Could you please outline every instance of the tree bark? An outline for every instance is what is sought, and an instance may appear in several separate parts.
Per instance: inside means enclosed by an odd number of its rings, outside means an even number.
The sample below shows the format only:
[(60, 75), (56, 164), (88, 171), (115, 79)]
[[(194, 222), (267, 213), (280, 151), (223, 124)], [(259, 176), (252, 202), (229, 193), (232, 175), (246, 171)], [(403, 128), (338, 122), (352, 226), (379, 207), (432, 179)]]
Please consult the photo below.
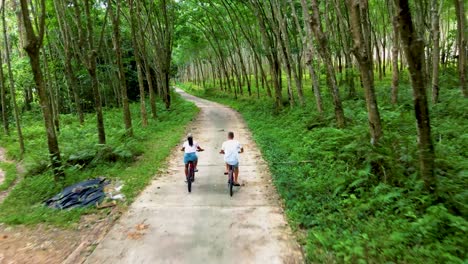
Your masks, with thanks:
[(6, 95), (6, 89), (4, 80), (3, 65), (3, 61), (2, 52), (0, 52), (0, 97), (1, 101), (2, 121), (4, 133), (5, 135), (9, 135), (9, 130), (8, 111), (8, 107)]
[(324, 111), (322, 99), (321, 92), (319, 84), (319, 78), (314, 68), (313, 61), (314, 56), (315, 52), (313, 45), (313, 37), (311, 23), (311, 19), (305, 0), (301, 2), (302, 6), (304, 23), (306, 28), (307, 40), (308, 49), (306, 57), (306, 64), (309, 70), (310, 76), (312, 83), (312, 88), (314, 95), (316, 103), (317, 110), (322, 117)]
[[(140, 101), (140, 110), (142, 122), (142, 126), (145, 127), (148, 125), (145, 96), (144, 82), (143, 79), (142, 67), (141, 56), (142, 56), (141, 51), (137, 37), (137, 28), (136, 15), (131, 15), (130, 20), (132, 40), (134, 57), (136, 62), (137, 70), (137, 74), (139, 87)], [(134, 0), (128, 0), (128, 3), (131, 14), (139, 14), (135, 7), (135, 3)]]
[(420, 171), (421, 176), (425, 183), (426, 188), (431, 192), (435, 192), (436, 188), (436, 181), (434, 173), (434, 166), (435, 153), (431, 135), (431, 129), (429, 112), (426, 93), (425, 84), (423, 63), (424, 53), (424, 45), (423, 41), (415, 30), (409, 6), (408, 0), (395, 0), (396, 12), (400, 28), (401, 38), (405, 53), (409, 69), (413, 92), (415, 112), (417, 122)]
[(89, 75), (91, 79), (93, 95), (94, 99), (94, 106), (96, 114), (99, 144), (106, 144), (106, 139), (104, 123), (102, 109), (102, 104), (101, 97), (99, 89), (99, 83), (97, 77), (97, 63), (96, 59), (97, 55), (97, 51), (94, 47), (94, 34), (92, 20), (90, 10), (90, 5), (89, 0), (85, 0), (85, 10), (87, 30), (87, 44), (88, 53), (86, 56), (86, 67)]
[(377, 99), (375, 94), (373, 66), (371, 44), (369, 39), (365, 39), (365, 36), (370, 36), (370, 26), (367, 19), (368, 11), (368, 0), (347, 0), (348, 7), (350, 11), (350, 18), (349, 16), (351, 31), (353, 36), (354, 44), (353, 52), (358, 62), (365, 93), (369, 125), (371, 136), (371, 144), (375, 146), (378, 142), (382, 135), (382, 129), (379, 111), (378, 108)]
[(48, 147), (55, 180), (57, 181), (65, 177), (61, 162), (60, 152), (58, 142), (55, 131), (49, 102), (40, 65), (40, 56), (39, 52), (43, 42), (45, 23), (45, 0), (41, 0), (41, 9), (40, 22), (37, 37), (35, 34), (31, 22), (27, 0), (20, 0), (22, 12), (22, 17), (26, 32), (24, 48), (28, 54), (37, 90), (39, 95), (39, 99), (43, 115), (47, 136)]
[(464, 6), (465, 2), (464, 0), (454, 0), (455, 5), (456, 9), (457, 25), (457, 45), (459, 54), (458, 55), (458, 65), (459, 77), (460, 89), (463, 95), (466, 99), (468, 96), (468, 92), (466, 80), (467, 57), (466, 52), (468, 43), (466, 31), (467, 31), (466, 26), (466, 15)]
[(280, 74), (280, 65), (279, 61), (277, 48), (274, 42), (268, 32), (266, 26), (267, 22), (264, 14), (265, 12), (261, 3), (257, 0), (253, 0), (253, 9), (258, 22), (262, 40), (264, 47), (267, 51), (267, 59), (270, 65), (270, 69), (271, 79), (273, 83), (274, 91), (275, 106), (275, 110), (278, 111), (283, 108), (282, 99), (282, 88), (280, 82), (281, 75)]
[(54, 0), (54, 4), (56, 12), (60, 30), (64, 45), (64, 51), (65, 59), (64, 63), (65, 73), (67, 80), (69, 88), (72, 92), (74, 100), (76, 110), (80, 124), (80, 125), (84, 125), (84, 114), (81, 106), (81, 102), (77, 88), (78, 83), (77, 78), (74, 72), (72, 64), (73, 54), (73, 47), (71, 37), (70, 29), (67, 24), (65, 17), (64, 4), (62, 0)]
[(439, 19), (440, 15), (440, 9), (442, 5), (438, 0), (431, 0), (432, 26), (432, 39), (433, 43), (432, 56), (432, 100), (434, 104), (439, 103), (439, 76), (440, 54), (440, 23)]
[[(327, 38), (324, 33), (321, 26), (321, 22), (319, 16), (319, 11), (318, 4), (317, 0), (312, 0), (312, 6), (313, 14), (310, 20), (312, 30), (319, 45), (319, 51), (326, 68), (327, 74), (327, 81), (330, 92), (333, 98), (333, 102), (335, 110), (335, 116), (338, 128), (344, 128), (346, 124), (344, 113), (339, 93), (338, 85), (337, 84), (335, 71), (328, 44)], [(301, 0), (302, 7), (308, 11), (307, 5), (305, 0)]]
[[(123, 115), (124, 123), (126, 131), (127, 136), (133, 137), (132, 120), (130, 110), (126, 83), (125, 72), (123, 65), (122, 58), (122, 52), (120, 44), (121, 40), (120, 35), (120, 0), (116, 0), (116, 13), (114, 14), (112, 7), (108, 7), (110, 8), (109, 12), (113, 27), (113, 41), (116, 58), (116, 62), (118, 69), (118, 75), (120, 91), (122, 99)], [(107, 3), (111, 6), (111, 0)]]
[[(44, 81), (47, 92), (49, 97), (49, 101), (51, 105), (52, 114), (53, 118), (54, 125), (57, 134), (60, 134), (60, 126), (58, 106), (58, 99), (54, 90), (54, 86), (55, 86), (52, 80), (49, 67), (46, 50), (43, 46), (42, 51), (43, 59), (44, 77)], [(47, 37), (47, 31), (45, 34), (46, 34)]]
[(23, 135), (22, 134), (21, 121), (20, 119), (18, 106), (16, 100), (16, 92), (15, 85), (11, 63), (9, 43), (8, 44), (7, 28), (5, 14), (5, 0), (2, 0), (2, 6), (4, 7), (2, 10), (2, 15), (3, 33), (6, 58), (8, 73), (9, 77), (10, 91), (10, 98), (12, 102), (11, 104), (13, 107), (13, 112), (15, 120), (19, 146), (20, 148), (20, 159), (22, 159), (25, 151)]
[[(392, 80), (391, 97), (391, 101), (394, 105), (398, 103), (399, 76), (399, 63), (398, 63), (400, 44), (400, 40), (398, 18), (395, 12), (391, 12), (393, 33), (392, 38), (393, 43), (392, 50)], [(388, 3), (389, 7), (392, 11), (396, 8), (393, 2)]]
[(17, 0), (13, 0), (11, 1), (12, 5), (12, 8), (15, 12), (16, 17), (17, 21), (19, 42), (19, 53), (20, 57), (24, 57), (24, 38), (25, 38), (24, 27), (23, 23), (22, 18), (21, 8), (18, 8), (17, 4)]
[(151, 67), (150, 67), (148, 59), (144, 59), (145, 70), (145, 74), (148, 84), (149, 93), (150, 105), (152, 116), (152, 117), (155, 121), (157, 118), (156, 98), (155, 91), (154, 92), (153, 76), (151, 73)]

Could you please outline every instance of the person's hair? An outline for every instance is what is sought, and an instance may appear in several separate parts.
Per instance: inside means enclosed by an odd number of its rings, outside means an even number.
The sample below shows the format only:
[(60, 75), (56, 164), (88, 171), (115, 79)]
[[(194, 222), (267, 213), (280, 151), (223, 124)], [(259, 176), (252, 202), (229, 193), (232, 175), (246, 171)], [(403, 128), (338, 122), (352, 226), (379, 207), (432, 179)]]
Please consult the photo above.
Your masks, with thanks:
[(187, 137), (188, 142), (191, 147), (193, 146), (193, 135), (192, 137), (191, 135)]
[(228, 138), (233, 139), (234, 138), (234, 134), (231, 130), (231, 132), (228, 132)]

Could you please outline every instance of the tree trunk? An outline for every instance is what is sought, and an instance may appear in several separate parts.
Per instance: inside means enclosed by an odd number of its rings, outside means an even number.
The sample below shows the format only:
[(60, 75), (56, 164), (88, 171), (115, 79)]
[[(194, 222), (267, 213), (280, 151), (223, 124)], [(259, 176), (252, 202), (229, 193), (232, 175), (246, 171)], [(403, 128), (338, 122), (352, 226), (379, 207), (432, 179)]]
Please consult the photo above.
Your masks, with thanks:
[(463, 96), (466, 98), (468, 97), (468, 92), (466, 80), (466, 73), (467, 63), (466, 52), (468, 43), (466, 33), (466, 15), (464, 6), (465, 0), (454, 0), (455, 5), (456, 9), (457, 23), (457, 45), (459, 54), (458, 55), (458, 65), (460, 88)]
[(84, 116), (78, 92), (77, 87), (78, 82), (73, 70), (72, 62), (73, 56), (73, 49), (71, 41), (70, 29), (67, 24), (65, 17), (64, 4), (61, 0), (54, 0), (54, 4), (56, 12), (60, 30), (64, 44), (64, 52), (65, 58), (64, 65), (65, 73), (67, 80), (69, 88), (72, 92), (74, 100), (76, 110), (79, 120), (81, 126), (84, 122)]
[(348, 7), (350, 11), (350, 16), (349, 16), (351, 31), (353, 36), (354, 44), (353, 52), (359, 64), (359, 68), (361, 73), (361, 79), (364, 87), (368, 116), (369, 125), (371, 136), (371, 144), (376, 146), (382, 135), (382, 130), (380, 116), (378, 109), (377, 99), (375, 95), (374, 78), (371, 43), (369, 39), (365, 39), (365, 35), (370, 36), (370, 26), (367, 19), (368, 11), (368, 0), (347, 0)]
[(262, 39), (264, 47), (267, 51), (267, 58), (270, 65), (271, 81), (272, 79), (275, 95), (274, 94), (275, 104), (275, 110), (278, 111), (282, 109), (282, 88), (280, 82), (280, 65), (277, 52), (277, 47), (275, 46), (267, 32), (266, 25), (269, 22), (264, 21), (262, 9), (263, 8), (259, 2), (254, 4), (254, 11), (257, 18)]
[[(314, 95), (316, 103), (317, 111), (319, 112), (320, 116), (322, 116), (324, 111), (323, 106), (322, 98), (319, 83), (319, 79), (312, 63), (312, 56), (310, 52), (309, 54), (306, 63), (307, 67), (308, 67), (311, 78), (312, 84), (312, 88)], [(313, 47), (309, 48), (312, 49), (312, 48)]]
[(319, 78), (314, 68), (313, 59), (315, 54), (313, 44), (313, 40), (312, 29), (310, 20), (311, 20), (305, 1), (301, 1), (302, 6), (304, 23), (306, 28), (307, 40), (308, 49), (306, 54), (306, 64), (309, 70), (310, 76), (312, 83), (312, 88), (314, 95), (316, 103), (317, 110), (322, 117), (324, 111), (323, 106), (322, 98), (319, 83)]
[(440, 24), (439, 19), (440, 13), (440, 9), (442, 5), (438, 0), (431, 0), (432, 26), (432, 36), (433, 40), (432, 59), (432, 100), (434, 104), (439, 103), (439, 76), (440, 54)]
[(1, 102), (2, 120), (4, 133), (5, 135), (9, 135), (9, 130), (8, 111), (8, 107), (6, 95), (6, 89), (4, 79), (3, 66), (3, 61), (2, 52), (0, 52), (0, 96)]
[(415, 30), (410, 11), (408, 0), (394, 0), (396, 5), (396, 12), (400, 28), (401, 38), (405, 53), (409, 69), (413, 90), (415, 113), (417, 121), (418, 135), (418, 142), (420, 166), (420, 170), (421, 176), (425, 183), (426, 188), (431, 192), (435, 192), (436, 188), (436, 181), (434, 173), (434, 163), (435, 155), (431, 135), (431, 129), (429, 112), (426, 93), (425, 84), (423, 62), (424, 54), (424, 45), (423, 41)]
[(44, 75), (44, 81), (47, 92), (49, 97), (49, 101), (51, 105), (52, 114), (53, 118), (54, 125), (57, 134), (60, 134), (60, 124), (59, 119), (58, 104), (56, 96), (54, 94), (54, 87), (51, 76), (46, 52), (45, 48), (42, 48), (43, 61)]
[(135, 2), (132, 0), (128, 0), (129, 9), (132, 14), (138, 14), (136, 15), (131, 15), (130, 20), (132, 41), (133, 47), (133, 52), (136, 63), (137, 69), (137, 75), (139, 87), (140, 101), (140, 110), (142, 122), (142, 126), (145, 127), (148, 125), (146, 106), (145, 92), (144, 85), (142, 69), (143, 69), (141, 60), (141, 56), (143, 56), (139, 43), (137, 39), (137, 24), (136, 19), (141, 19), (137, 17), (139, 12), (138, 8), (135, 8)]
[(87, 31), (88, 53), (86, 56), (86, 66), (87, 70), (92, 82), (92, 88), (94, 100), (94, 106), (96, 114), (99, 144), (106, 144), (106, 138), (103, 118), (101, 97), (99, 89), (99, 85), (97, 77), (97, 62), (96, 60), (97, 52), (94, 48), (94, 36), (93, 27), (91, 15), (90, 10), (90, 5), (89, 0), (85, 0), (85, 13), (87, 21)]
[[(287, 21), (285, 15), (282, 11), (282, 9), (280, 5), (280, 1), (276, 1), (276, 14), (278, 18), (279, 29), (280, 35), (278, 36), (283, 45), (283, 52), (286, 64), (286, 68), (289, 73), (289, 77), (293, 77), (296, 85), (296, 89), (298, 93), (299, 104), (302, 106), (305, 103), (303, 93), (301, 76), (299, 76), (298, 69), (301, 68), (294, 65), (295, 63), (300, 64), (300, 61), (294, 62), (291, 50), (290, 43), (290, 39), (287, 28)], [(293, 93), (291, 89), (291, 94)], [(291, 82), (291, 80), (288, 81)]]
[(155, 121), (157, 118), (156, 98), (155, 92), (154, 89), (153, 78), (151, 72), (151, 68), (147, 59), (144, 60), (145, 68), (145, 73), (148, 84), (149, 93), (150, 105), (152, 116), (152, 117)]
[[(381, 53), (377, 37), (375, 30), (372, 30), (372, 34), (374, 37), (374, 45), (376, 50), (377, 60), (377, 68), (379, 75), (379, 80), (381, 81), (383, 77), (383, 71), (382, 62)], [(372, 55), (372, 48), (371, 50), (370, 49)]]
[(55, 131), (49, 103), (40, 65), (40, 56), (39, 52), (43, 42), (45, 22), (45, 0), (41, 0), (41, 11), (40, 22), (37, 37), (35, 34), (30, 19), (29, 9), (27, 0), (20, 0), (23, 18), (22, 17), (26, 32), (24, 48), (28, 54), (37, 90), (39, 95), (39, 99), (43, 115), (47, 136), (48, 147), (55, 180), (57, 181), (65, 177), (64, 172), (62, 167), (59, 146)]
[[(399, 76), (399, 66), (398, 62), (399, 52), (400, 40), (398, 18), (395, 12), (391, 12), (393, 33), (392, 38), (393, 43), (392, 50), (392, 80), (391, 97), (391, 101), (394, 105), (398, 103)], [(391, 2), (388, 4), (392, 11), (395, 9), (395, 4)]]
[(20, 9), (17, 5), (17, 0), (13, 0), (11, 1), (12, 5), (12, 8), (15, 12), (16, 17), (17, 21), (18, 32), (19, 42), (18, 40), (19, 46), (19, 53), (20, 57), (24, 57), (24, 45), (25, 41), (24, 40), (25, 36), (24, 27), (22, 19), (21, 7)]
[[(341, 128), (345, 127), (346, 123), (343, 109), (339, 93), (338, 85), (337, 84), (335, 70), (333, 66), (333, 62), (331, 57), (327, 39), (321, 27), (321, 22), (319, 16), (319, 9), (317, 0), (312, 0), (312, 6), (313, 14), (310, 18), (311, 27), (317, 41), (319, 45), (319, 51), (323, 61), (326, 67), (327, 75), (327, 81), (330, 92), (333, 98), (333, 102), (335, 110), (335, 117), (337, 122), (337, 126)], [(307, 4), (306, 4), (305, 0), (301, 0), (302, 7), (308, 12)]]
[(11, 65), (10, 50), (8, 41), (7, 30), (5, 15), (5, 0), (2, 0), (2, 6), (4, 7), (2, 10), (3, 38), (4, 37), (5, 50), (7, 66), (9, 78), (10, 90), (10, 96), (12, 103), (14, 116), (15, 120), (19, 146), (20, 148), (20, 159), (22, 159), (25, 151), (24, 142), (22, 132), (21, 123), (20, 119), (18, 106), (16, 100), (16, 92), (14, 79), (12, 70)]
[(260, 97), (259, 86), (259, 79), (258, 66), (255, 60), (252, 60), (253, 68), (254, 68), (255, 82), (256, 89), (257, 95), (257, 99), (261, 98)]
[(123, 115), (124, 122), (127, 136), (133, 136), (133, 132), (131, 115), (129, 106), (127, 88), (126, 84), (125, 71), (123, 66), (122, 57), (122, 53), (120, 44), (121, 40), (120, 35), (120, 0), (116, 0), (116, 13), (115, 16), (112, 7), (108, 7), (110, 8), (109, 12), (113, 27), (113, 41), (116, 58), (116, 62), (118, 69), (118, 75), (121, 97), (122, 97)]

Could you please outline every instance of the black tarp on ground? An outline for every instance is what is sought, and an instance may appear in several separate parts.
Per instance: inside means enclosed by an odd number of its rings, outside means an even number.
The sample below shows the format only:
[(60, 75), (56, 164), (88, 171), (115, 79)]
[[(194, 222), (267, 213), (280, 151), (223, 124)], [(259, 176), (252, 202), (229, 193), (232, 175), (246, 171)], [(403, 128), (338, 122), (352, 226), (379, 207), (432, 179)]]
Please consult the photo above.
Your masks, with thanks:
[(108, 182), (103, 178), (98, 178), (84, 181), (67, 187), (61, 191), (61, 192), (45, 202), (46, 206), (57, 209), (66, 209), (78, 207), (84, 207), (95, 204), (101, 202), (105, 198), (104, 187)]

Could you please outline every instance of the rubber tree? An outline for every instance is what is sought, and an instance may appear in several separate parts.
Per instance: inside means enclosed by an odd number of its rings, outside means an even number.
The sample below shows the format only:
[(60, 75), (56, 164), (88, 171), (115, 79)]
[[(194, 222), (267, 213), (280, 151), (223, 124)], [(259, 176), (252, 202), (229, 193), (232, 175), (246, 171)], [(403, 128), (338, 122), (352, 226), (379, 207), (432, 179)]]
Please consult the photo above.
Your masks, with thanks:
[[(337, 83), (335, 70), (328, 43), (327, 37), (324, 32), (321, 24), (319, 6), (317, 0), (312, 0), (311, 7), (312, 14), (310, 18), (311, 27), (318, 45), (318, 49), (321, 57), (326, 68), (327, 78), (327, 82), (331, 95), (332, 95), (335, 112), (335, 117), (338, 127), (342, 128), (346, 126), (346, 123), (344, 113)], [(305, 9), (305, 12), (309, 12), (309, 7), (305, 0), (301, 0), (302, 8)]]
[(427, 99), (424, 72), (424, 45), (423, 41), (415, 28), (412, 17), (408, 0), (394, 0), (396, 7), (396, 13), (398, 20), (400, 31), (401, 39), (410, 74), (411, 83), (413, 90), (413, 94), (415, 114), (417, 122), (418, 140), (420, 171), (421, 176), (425, 183), (426, 188), (431, 192), (435, 192), (436, 188), (436, 181), (434, 173), (435, 162), (434, 164), (435, 153), (431, 135), (431, 131), (430, 118)]
[(375, 94), (373, 63), (372, 53), (370, 39), (370, 25), (367, 18), (368, 12), (368, 0), (347, 0), (347, 4), (350, 11), (349, 21), (354, 44), (353, 51), (355, 57), (358, 62), (362, 82), (365, 94), (369, 125), (372, 145), (377, 144), (382, 134), (382, 128), (376, 95)]
[[(22, 159), (25, 151), (24, 141), (22, 132), (20, 116), (18, 107), (16, 99), (16, 94), (15, 83), (12, 69), (11, 64), (10, 50), (10, 46), (8, 42), (7, 28), (5, 16), (5, 12), (6, 8), (2, 8), (2, 17), (3, 33), (5, 53), (9, 79), (10, 93), (11, 104), (13, 107), (13, 111), (15, 122), (18, 139), (20, 150), (20, 159)], [(5, 0), (2, 0), (2, 6), (5, 7)]]
[[(122, 60), (121, 40), (120, 31), (120, 17), (121, 5), (120, 0), (115, 0), (115, 14), (112, 6), (109, 7), (109, 13), (112, 24), (113, 34), (113, 42), (116, 62), (118, 70), (118, 75), (120, 91), (122, 99), (122, 103), (123, 117), (127, 136), (133, 136), (133, 132), (131, 115), (130, 110), (126, 83), (125, 72)], [(113, 1), (108, 1), (109, 5), (111, 5)]]
[(53, 120), (51, 107), (47, 93), (40, 62), (40, 50), (43, 44), (43, 39), (45, 31), (45, 21), (46, 11), (45, 0), (41, 0), (38, 13), (39, 13), (38, 32), (36, 33), (33, 28), (30, 16), (29, 5), (27, 0), (20, 0), (22, 12), (22, 17), (26, 32), (24, 49), (25, 49), (29, 57), (32, 71), (36, 87), (39, 97), (39, 101), (41, 108), (45, 125), (47, 138), (48, 148), (55, 180), (57, 181), (65, 177), (62, 165), (58, 141), (55, 130)]

